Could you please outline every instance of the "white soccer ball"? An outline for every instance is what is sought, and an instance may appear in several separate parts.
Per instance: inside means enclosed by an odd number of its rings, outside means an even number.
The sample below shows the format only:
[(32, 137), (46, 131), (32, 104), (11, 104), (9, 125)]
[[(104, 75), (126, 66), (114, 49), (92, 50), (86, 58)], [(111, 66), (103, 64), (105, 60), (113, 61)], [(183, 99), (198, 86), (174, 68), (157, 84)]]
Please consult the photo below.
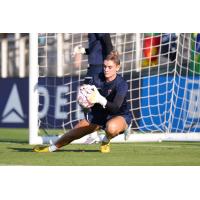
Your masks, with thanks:
[(81, 86), (80, 87), (78, 91), (78, 93), (77, 100), (80, 105), (81, 106), (85, 108), (90, 108), (95, 104), (90, 103), (87, 98), (88, 94), (89, 95), (94, 91), (92, 86), (91, 85), (87, 85), (85, 84)]

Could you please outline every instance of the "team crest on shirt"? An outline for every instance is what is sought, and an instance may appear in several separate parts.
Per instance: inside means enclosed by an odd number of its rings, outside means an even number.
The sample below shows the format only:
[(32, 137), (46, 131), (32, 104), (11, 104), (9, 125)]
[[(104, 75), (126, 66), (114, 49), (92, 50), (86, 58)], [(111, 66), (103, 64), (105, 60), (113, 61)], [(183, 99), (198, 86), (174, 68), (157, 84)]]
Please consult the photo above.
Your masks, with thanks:
[(112, 91), (110, 88), (108, 91), (108, 95), (110, 95)]

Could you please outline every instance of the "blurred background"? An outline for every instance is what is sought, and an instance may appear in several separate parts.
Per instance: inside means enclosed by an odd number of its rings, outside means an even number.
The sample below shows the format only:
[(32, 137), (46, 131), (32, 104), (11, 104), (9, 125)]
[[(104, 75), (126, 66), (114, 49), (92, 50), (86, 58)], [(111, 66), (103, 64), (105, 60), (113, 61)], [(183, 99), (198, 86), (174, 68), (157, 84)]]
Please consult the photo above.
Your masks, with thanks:
[[(119, 72), (128, 81), (129, 87), (129, 99), (131, 106), (131, 110), (134, 116), (132, 127), (134, 130), (147, 131), (160, 131), (164, 132), (170, 129), (176, 132), (186, 131), (190, 131), (191, 124), (196, 123), (196, 131), (199, 130), (200, 117), (197, 113), (197, 98), (191, 105), (187, 92), (192, 89), (198, 92), (198, 86), (187, 85), (191, 78), (196, 81), (200, 72), (200, 47), (199, 49), (200, 34), (194, 33), (110, 33), (114, 49), (119, 52), (121, 61), (121, 67)], [(73, 123), (80, 117), (80, 109), (77, 105), (76, 98), (77, 87), (81, 84), (87, 71), (88, 64), (87, 55), (83, 55), (82, 60), (81, 67), (75, 67), (74, 63), (73, 50), (75, 46), (80, 45), (88, 49), (88, 33), (37, 33), (38, 42), (37, 47), (38, 57), (33, 58), (37, 60), (39, 68), (39, 83), (42, 89), (43, 94), (40, 99), (39, 116), (45, 127), (54, 128), (65, 126), (73, 127)], [(28, 127), (29, 111), (28, 107), (29, 97), (29, 92), (28, 83), (30, 61), (29, 59), (31, 46), (29, 45), (30, 33), (0, 33), (0, 89), (2, 93), (0, 105), (0, 127)], [(171, 88), (174, 83), (175, 87), (175, 102), (170, 102), (172, 92)], [(171, 104), (175, 104), (173, 114), (175, 113), (172, 122), (168, 122), (171, 115)], [(58, 96), (57, 90), (61, 91), (62, 95)], [(184, 119), (187, 123), (183, 123)]]
[[(176, 57), (177, 37), (180, 34), (170, 33), (154, 34), (155, 41), (149, 41), (145, 38), (151, 36), (151, 33), (140, 34), (140, 48), (142, 49), (139, 56), (143, 63), (138, 66), (136, 58), (137, 54), (136, 49), (136, 34), (132, 33), (111, 33), (111, 36), (114, 47), (121, 55), (122, 69), (126, 71), (134, 70), (137, 71), (150, 66), (159, 64), (160, 67), (168, 65), (174, 65), (174, 61)], [(79, 33), (69, 34), (71, 33), (40, 33), (38, 41), (39, 48), (38, 61), (40, 67), (44, 66), (48, 66), (47, 76), (61, 76), (72, 73), (76, 74), (78, 72), (73, 67), (73, 60), (72, 53), (73, 47), (80, 44), (86, 47), (88, 46), (87, 42), (87, 34)], [(13, 77), (27, 77), (29, 74), (29, 33), (0, 33), (0, 78)], [(149, 45), (153, 45), (158, 52), (154, 55), (160, 59), (155, 62), (149, 63), (144, 57), (147, 56), (148, 52), (144, 50)], [(182, 57), (188, 58), (189, 40), (189, 34), (180, 35), (183, 41), (183, 50), (184, 56)], [(82, 73), (85, 73), (88, 66), (87, 60), (87, 56), (84, 56), (82, 62)], [(58, 63), (61, 58), (62, 62), (62, 67)], [(58, 70), (59, 66), (61, 69), (59, 74)], [(187, 62), (186, 58), (183, 62)], [(58, 52), (62, 52), (59, 55)], [(152, 44), (148, 43), (152, 42)]]

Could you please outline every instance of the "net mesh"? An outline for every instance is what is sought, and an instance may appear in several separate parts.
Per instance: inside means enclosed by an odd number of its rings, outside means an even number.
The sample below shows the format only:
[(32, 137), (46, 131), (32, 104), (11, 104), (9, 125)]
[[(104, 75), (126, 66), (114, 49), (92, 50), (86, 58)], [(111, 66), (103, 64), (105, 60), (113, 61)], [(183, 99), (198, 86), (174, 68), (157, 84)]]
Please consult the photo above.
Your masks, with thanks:
[[(171, 33), (143, 33), (139, 34), (133, 33), (110, 33), (114, 49), (119, 52), (121, 60), (121, 67), (119, 72), (127, 81), (129, 85), (129, 101), (134, 118), (132, 122), (132, 130), (140, 132), (161, 132), (170, 133), (199, 132), (200, 124), (200, 82), (199, 78), (200, 70), (200, 38), (199, 34), (195, 34), (183, 33), (179, 34)], [(60, 129), (73, 128), (76, 123), (83, 115), (79, 106), (76, 101), (77, 89), (82, 83), (88, 67), (87, 55), (83, 55), (82, 60), (81, 67), (75, 67), (72, 53), (75, 46), (80, 45), (86, 48), (88, 47), (88, 41), (87, 34), (83, 33), (66, 33), (62, 34), (50, 33), (40, 33), (38, 36), (39, 90), (39, 126), (48, 129)]]

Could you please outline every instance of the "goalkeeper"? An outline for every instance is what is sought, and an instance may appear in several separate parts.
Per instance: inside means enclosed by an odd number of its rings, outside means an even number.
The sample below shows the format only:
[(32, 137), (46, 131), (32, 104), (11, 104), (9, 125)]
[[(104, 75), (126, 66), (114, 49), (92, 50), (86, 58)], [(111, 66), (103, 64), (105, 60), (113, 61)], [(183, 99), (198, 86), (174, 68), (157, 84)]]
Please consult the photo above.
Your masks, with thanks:
[[(76, 68), (81, 66), (81, 62), (82, 56), (83, 54), (88, 56), (88, 62), (89, 66), (87, 69), (87, 73), (84, 80), (84, 83), (87, 84), (89, 83), (93, 76), (98, 75), (98, 74), (103, 72), (103, 64), (104, 60), (109, 53), (113, 50), (113, 47), (110, 35), (109, 33), (88, 33), (88, 48), (81, 47), (83, 46), (81, 45), (75, 46), (73, 53), (75, 57), (75, 64)], [(85, 143), (89, 144), (93, 143), (96, 139), (97, 135), (97, 132), (92, 132), (88, 137)], [(88, 109), (83, 109), (84, 115), (87, 120), (88, 118)]]
[[(84, 119), (80, 120), (76, 126), (71, 130), (67, 132), (52, 145), (48, 146), (35, 146), (34, 149), (35, 152), (53, 152), (77, 139), (89, 134), (100, 129), (104, 129), (106, 133), (101, 143), (100, 150), (102, 153), (106, 153), (110, 152), (110, 141), (111, 139), (127, 130), (132, 120), (132, 115), (129, 109), (129, 105), (127, 101), (128, 84), (122, 77), (121, 75), (117, 74), (120, 68), (120, 62), (118, 54), (116, 51), (112, 51), (106, 58), (104, 62), (104, 73), (94, 76), (90, 82), (91, 86), (93, 92), (88, 92), (87, 97), (88, 102), (92, 106), (91, 109), (88, 120)], [(88, 88), (85, 85), (84, 88)]]

